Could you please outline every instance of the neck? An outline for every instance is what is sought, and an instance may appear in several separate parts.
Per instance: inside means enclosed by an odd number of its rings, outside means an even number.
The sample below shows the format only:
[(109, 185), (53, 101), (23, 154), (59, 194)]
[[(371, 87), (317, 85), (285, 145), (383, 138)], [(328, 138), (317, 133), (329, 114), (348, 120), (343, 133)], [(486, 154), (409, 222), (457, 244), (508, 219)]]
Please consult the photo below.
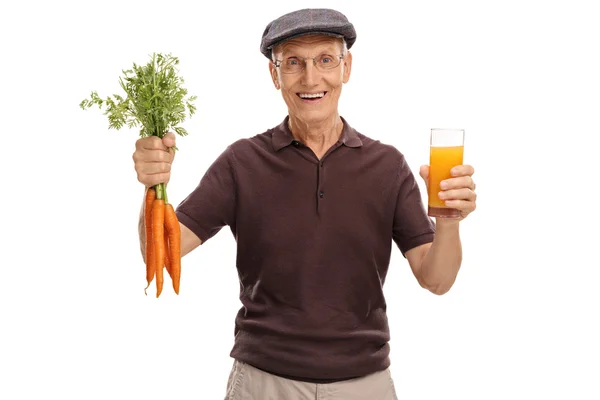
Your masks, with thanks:
[(343, 128), (343, 123), (340, 116), (337, 113), (331, 117), (324, 120), (307, 122), (299, 119), (290, 115), (288, 126), (295, 139), (300, 141), (320, 153), (323, 148), (327, 149), (337, 141), (341, 135)]

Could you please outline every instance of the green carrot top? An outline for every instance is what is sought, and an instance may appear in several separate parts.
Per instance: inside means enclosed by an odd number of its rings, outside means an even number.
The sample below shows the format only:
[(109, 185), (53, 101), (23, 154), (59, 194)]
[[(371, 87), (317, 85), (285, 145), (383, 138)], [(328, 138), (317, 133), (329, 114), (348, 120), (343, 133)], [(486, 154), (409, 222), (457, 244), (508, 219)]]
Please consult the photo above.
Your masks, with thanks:
[(187, 132), (184, 128), (178, 125), (185, 120), (188, 113), (190, 117), (195, 113), (196, 109), (193, 102), (198, 96), (190, 96), (186, 98), (188, 91), (182, 87), (184, 80), (178, 74), (176, 67), (179, 63), (178, 58), (168, 54), (153, 53), (150, 62), (144, 66), (140, 66), (134, 63), (132, 69), (122, 71), (125, 76), (119, 77), (120, 85), (125, 92), (126, 97), (116, 94), (103, 100), (96, 91), (92, 91), (90, 98), (84, 100), (79, 104), (83, 110), (97, 104), (100, 109), (105, 108), (104, 115), (108, 115), (109, 127), (118, 130), (126, 124), (129, 128), (140, 127), (140, 137), (154, 136), (163, 137), (168, 131), (173, 130), (181, 136), (186, 136)]

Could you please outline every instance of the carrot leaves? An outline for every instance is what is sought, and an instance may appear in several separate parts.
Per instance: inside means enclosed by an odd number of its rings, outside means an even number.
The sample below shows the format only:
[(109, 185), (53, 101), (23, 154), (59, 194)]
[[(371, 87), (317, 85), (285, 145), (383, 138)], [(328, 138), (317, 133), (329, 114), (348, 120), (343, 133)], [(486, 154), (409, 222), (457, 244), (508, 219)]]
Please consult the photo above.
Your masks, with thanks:
[(125, 97), (115, 94), (102, 99), (96, 91), (92, 91), (91, 96), (80, 103), (80, 107), (85, 110), (94, 106), (104, 109), (104, 113), (108, 118), (110, 128), (119, 130), (124, 126), (131, 128), (140, 127), (140, 137), (155, 136), (162, 137), (171, 129), (181, 136), (187, 136), (187, 131), (180, 125), (189, 114), (190, 118), (197, 110), (193, 103), (198, 96), (188, 96), (188, 91), (183, 87), (184, 79), (178, 75), (177, 66), (179, 62), (178, 58), (168, 54), (153, 53), (151, 60), (148, 64), (142, 66), (134, 63), (131, 69), (123, 70), (123, 76), (119, 78), (119, 82), (126, 95)]

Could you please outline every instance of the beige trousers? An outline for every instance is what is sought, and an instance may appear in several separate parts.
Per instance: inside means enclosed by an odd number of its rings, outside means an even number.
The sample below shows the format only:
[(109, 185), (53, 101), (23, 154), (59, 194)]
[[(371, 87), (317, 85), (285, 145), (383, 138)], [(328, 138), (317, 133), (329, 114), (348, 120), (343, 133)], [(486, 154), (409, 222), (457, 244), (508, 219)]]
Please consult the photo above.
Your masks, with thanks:
[(397, 400), (393, 382), (389, 369), (363, 377), (345, 381), (326, 384), (319, 384), (290, 380), (273, 375), (258, 369), (248, 364), (235, 360), (228, 381), (225, 400)]

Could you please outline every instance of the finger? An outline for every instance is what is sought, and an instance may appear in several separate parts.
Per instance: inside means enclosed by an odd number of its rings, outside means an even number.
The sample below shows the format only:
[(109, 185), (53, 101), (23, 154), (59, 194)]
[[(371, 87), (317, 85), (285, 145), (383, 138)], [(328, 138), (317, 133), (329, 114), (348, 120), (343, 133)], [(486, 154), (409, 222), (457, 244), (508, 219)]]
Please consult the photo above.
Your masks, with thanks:
[(453, 167), (450, 172), (452, 176), (456, 177), (465, 176), (472, 176), (474, 173), (474, 168), (470, 165), (460, 165)]
[(447, 207), (454, 208), (459, 210), (462, 212), (470, 213), (476, 209), (476, 203), (472, 201), (464, 200), (448, 200), (444, 202)]
[(420, 168), (419, 173), (423, 180), (424, 180), (427, 192), (429, 189), (429, 179), (428, 181), (429, 174), (429, 170), (430, 170), (428, 165), (422, 165)]
[(447, 179), (440, 182), (440, 187), (442, 190), (457, 189), (466, 188), (474, 190), (474, 182), (470, 176), (462, 176), (460, 177)]
[(171, 171), (171, 163), (161, 162), (148, 162), (144, 163), (141, 163), (137, 171), (141, 174), (150, 175), (163, 173), (167, 173)]
[(428, 181), (429, 171), (429, 166), (427, 165), (421, 165), (420, 168), (419, 173), (422, 178), (427, 182)]
[(167, 147), (172, 147), (176, 145), (176, 137), (174, 133), (172, 132), (168, 132), (162, 139), (162, 143)]
[(438, 197), (442, 200), (461, 200), (476, 201), (477, 196), (475, 192), (470, 189), (466, 188), (456, 189), (438, 192)]
[(140, 163), (155, 162), (165, 162), (172, 163), (174, 156), (174, 151), (150, 150), (142, 148), (135, 151), (132, 157), (136, 164)]
[(160, 174), (146, 175), (142, 175), (138, 174), (138, 181), (144, 184), (148, 187), (150, 187), (163, 183), (168, 183), (170, 178), (170, 173), (158, 173)]
[(149, 137), (141, 138), (136, 141), (136, 149), (153, 150), (159, 150), (168, 151), (168, 147), (163, 144), (162, 139), (156, 136), (151, 136)]

